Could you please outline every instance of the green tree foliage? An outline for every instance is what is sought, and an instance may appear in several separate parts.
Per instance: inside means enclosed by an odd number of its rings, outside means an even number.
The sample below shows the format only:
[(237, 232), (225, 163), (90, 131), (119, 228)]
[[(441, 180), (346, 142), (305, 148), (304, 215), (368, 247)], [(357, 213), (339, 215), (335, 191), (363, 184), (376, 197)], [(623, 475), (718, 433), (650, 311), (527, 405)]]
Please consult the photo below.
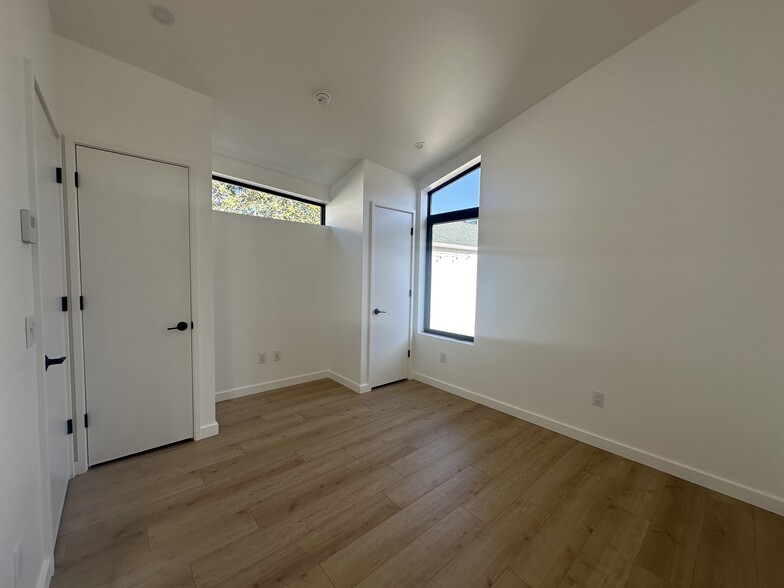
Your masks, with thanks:
[(212, 195), (213, 209), (219, 211), (312, 224), (321, 224), (321, 207), (317, 205), (228, 183), (217, 180), (212, 180)]

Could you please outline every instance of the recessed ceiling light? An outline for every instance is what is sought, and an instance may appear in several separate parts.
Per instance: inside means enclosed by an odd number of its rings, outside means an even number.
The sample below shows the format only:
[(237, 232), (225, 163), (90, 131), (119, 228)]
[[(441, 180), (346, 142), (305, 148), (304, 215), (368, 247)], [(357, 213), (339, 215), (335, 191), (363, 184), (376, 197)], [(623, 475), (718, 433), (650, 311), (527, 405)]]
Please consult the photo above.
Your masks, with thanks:
[(150, 13), (154, 20), (160, 24), (166, 26), (171, 26), (175, 23), (175, 18), (172, 12), (168, 9), (162, 6), (158, 5), (151, 5), (150, 8)]
[(331, 96), (328, 92), (322, 91), (316, 91), (314, 94), (314, 100), (318, 105), (323, 107), (329, 105), (331, 101)]
[(413, 148), (419, 150), (423, 149), (425, 147), (425, 143), (421, 141), (417, 141), (419, 142), (414, 143)]

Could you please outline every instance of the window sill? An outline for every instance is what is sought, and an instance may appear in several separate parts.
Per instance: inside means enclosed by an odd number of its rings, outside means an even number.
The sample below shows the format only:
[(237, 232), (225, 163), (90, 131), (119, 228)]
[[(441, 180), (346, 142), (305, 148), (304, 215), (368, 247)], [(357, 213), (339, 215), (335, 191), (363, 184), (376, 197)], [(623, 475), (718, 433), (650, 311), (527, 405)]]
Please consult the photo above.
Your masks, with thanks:
[(438, 334), (420, 330), (417, 334), (423, 336), (450, 342), (460, 344), (471, 346), (475, 345), (475, 341), (469, 341), (465, 340)]

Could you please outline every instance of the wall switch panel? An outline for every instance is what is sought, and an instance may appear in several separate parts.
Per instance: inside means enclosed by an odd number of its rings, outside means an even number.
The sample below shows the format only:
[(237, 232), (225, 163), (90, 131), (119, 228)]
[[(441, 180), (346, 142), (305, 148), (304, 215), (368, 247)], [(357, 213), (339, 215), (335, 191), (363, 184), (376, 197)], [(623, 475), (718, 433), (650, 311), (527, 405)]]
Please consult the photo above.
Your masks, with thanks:
[(23, 243), (32, 244), (37, 243), (37, 225), (36, 218), (28, 209), (20, 209), (21, 229), (21, 238)]
[(36, 332), (37, 328), (35, 315), (25, 317), (26, 346), (27, 349), (31, 348), (35, 344)]

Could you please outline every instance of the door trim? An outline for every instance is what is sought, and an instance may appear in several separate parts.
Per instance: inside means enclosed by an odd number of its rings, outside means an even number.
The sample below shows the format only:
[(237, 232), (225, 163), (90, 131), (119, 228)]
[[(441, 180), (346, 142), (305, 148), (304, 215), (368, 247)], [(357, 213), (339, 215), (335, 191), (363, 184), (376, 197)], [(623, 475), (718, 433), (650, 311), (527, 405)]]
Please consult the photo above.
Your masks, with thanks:
[[(49, 440), (46, 407), (46, 388), (44, 362), (45, 356), (40, 330), (36, 335), (35, 354), (40, 472), (41, 476), (41, 484), (44, 567), (48, 567), (49, 578), (54, 574), (54, 550), (58, 529), (52, 529), (52, 512), (49, 464)], [(27, 150), (28, 189), (31, 208), (38, 210), (38, 189), (34, 113), (36, 100), (40, 101), (49, 123), (60, 144), (60, 160), (61, 166), (63, 161), (62, 136), (55, 121), (43, 90), (31, 61), (25, 57), (24, 62), (25, 88), (25, 123)], [(43, 316), (43, 309), (40, 268), (38, 260), (38, 247), (32, 249), (32, 274), (35, 315), (40, 324)], [(66, 237), (63, 242), (66, 279), (68, 260)], [(66, 320), (66, 341), (70, 340), (70, 326)], [(72, 383), (66, 380), (67, 394), (72, 394)], [(70, 463), (70, 477), (74, 475), (73, 463)], [(65, 205), (62, 212), (65, 216)]]
[[(374, 226), (376, 215), (376, 209), (382, 208), (411, 215), (411, 228), (415, 232), (416, 223), (416, 214), (414, 210), (393, 205), (378, 201), (370, 201), (370, 222), (368, 274), (367, 314), (365, 318), (368, 322), (367, 361), (367, 372), (368, 390), (371, 390), (372, 374), (372, 358), (373, 322), (370, 318), (373, 298), (374, 239)], [(411, 234), (411, 247), (409, 279), (409, 288), (411, 292), (409, 299), (408, 334), (408, 346), (410, 351), (413, 343), (413, 320), (415, 239), (414, 233)], [(407, 376), (410, 380), (412, 371), (411, 366), (411, 358), (409, 354)]]
[[(197, 253), (199, 242), (196, 228), (198, 209), (194, 199), (193, 174), (194, 163), (188, 161), (178, 160), (147, 153), (140, 153), (138, 149), (115, 145), (80, 137), (65, 136), (65, 187), (66, 191), (69, 257), (69, 297), (77, 301), (81, 295), (89, 296), (81, 291), (81, 270), (79, 242), (78, 189), (75, 184), (76, 150), (80, 146), (186, 168), (188, 172), (189, 244), (191, 315), (195, 324), (191, 345), (193, 426), (193, 439), (197, 440), (218, 434), (218, 425), (215, 421), (205, 424), (201, 423), (202, 411), (202, 399), (205, 394), (214, 395), (214, 384), (211, 390), (202, 382), (202, 370), (199, 355), (199, 347), (204, 339), (214, 337), (212, 325), (200, 325), (200, 313), (200, 298), (208, 298), (199, 291), (197, 271), (198, 264)], [(74, 389), (74, 414), (83, 415), (86, 411), (86, 401), (84, 339), (80, 310), (74, 305), (75, 310), (72, 314), (72, 321)], [(75, 474), (85, 473), (88, 469), (87, 448), (87, 435), (83, 418), (74, 418), (74, 432), (77, 443), (77, 458), (75, 462)]]

